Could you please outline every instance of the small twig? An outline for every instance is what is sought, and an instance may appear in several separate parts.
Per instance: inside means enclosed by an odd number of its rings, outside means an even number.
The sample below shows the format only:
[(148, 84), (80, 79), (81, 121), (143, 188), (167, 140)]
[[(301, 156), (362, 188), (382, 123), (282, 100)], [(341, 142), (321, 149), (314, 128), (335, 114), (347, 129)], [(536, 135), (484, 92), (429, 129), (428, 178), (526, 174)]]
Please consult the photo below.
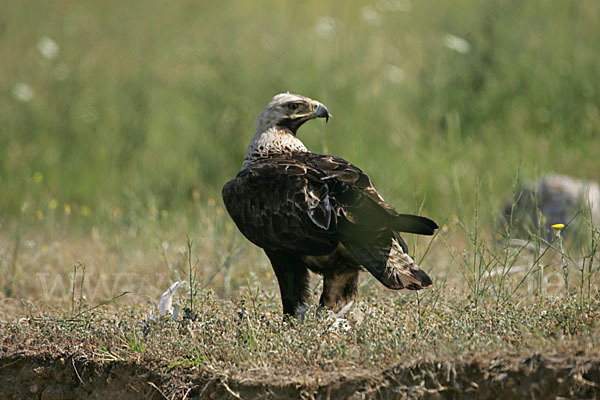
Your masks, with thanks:
[(185, 400), (192, 389), (193, 388), (188, 388), (188, 389), (184, 395), (182, 399), (183, 400)]
[(77, 314), (72, 317), (72, 319), (75, 319), (85, 313), (88, 312), (92, 311), (102, 306), (112, 302), (121, 297), (131, 292), (126, 291), (118, 295), (113, 297), (107, 300), (101, 302), (95, 306), (91, 308), (81, 311)]
[(12, 365), (16, 364), (20, 362), (20, 360), (18, 360), (16, 361), (2, 365), (0, 366), (0, 370), (4, 368), (6, 368)]
[(73, 357), (71, 357), (72, 363), (72, 365), (78, 378), (82, 385), (84, 384), (84, 383), (80, 375), (77, 370), (76, 365), (75, 367), (75, 362)]
[(600, 386), (596, 383), (592, 381), (586, 379), (580, 374), (576, 374), (574, 377), (575, 380), (586, 385), (591, 386), (595, 388), (599, 388)]
[[(441, 231), (441, 228), (437, 230), (436, 231), (429, 242), (424, 252), (417, 263), (419, 265), (421, 264), (429, 252), (433, 244), (438, 237)], [(441, 226), (443, 226), (447, 224), (448, 220), (448, 218), (445, 219)]]
[(557, 236), (559, 240), (560, 252), (561, 256), (561, 260), (563, 271), (564, 280), (565, 286), (565, 295), (568, 295), (569, 290), (568, 275), (569, 275), (568, 264), (565, 260), (565, 254), (560, 230), (557, 230)]
[(234, 392), (227, 384), (225, 381), (221, 381), (221, 383), (224, 387), (230, 394), (236, 398), (241, 400), (239, 393)]
[(205, 282), (204, 283), (201, 289), (204, 289), (208, 287), (208, 286), (211, 282), (221, 271), (221, 270), (226, 269), (230, 266), (231, 263), (241, 250), (243, 246), (240, 246), (232, 252), (227, 256), (225, 260), (220, 267), (216, 269), (216, 270), (210, 278)]
[(215, 381), (216, 379), (217, 378), (213, 378), (209, 380), (199, 393), (198, 396), (198, 398), (202, 398), (202, 396), (211, 383)]
[(82, 305), (83, 301), (83, 290), (84, 286), (85, 274), (86, 264), (84, 263), (79, 263), (79, 267), (80, 266), (82, 270), (82, 274), (80, 286), (79, 301), (78, 307), (78, 311), (81, 312)]
[(195, 288), (197, 284), (196, 281), (197, 264), (192, 263), (192, 254), (193, 242), (188, 235), (186, 238), (187, 246), (187, 261), (189, 278), (190, 286), (190, 310), (193, 314), (194, 310), (194, 306)]
[(9, 273), (7, 273), (7, 285), (6, 290), (9, 298), (12, 294), (13, 287), (15, 278), (18, 262), (17, 263), (18, 258), (19, 248), (21, 238), (19, 234), (17, 234), (12, 254), (11, 265), (11, 269)]
[(134, 390), (134, 391), (139, 393), (140, 391), (139, 389), (133, 386), (129, 383), (128, 382), (128, 386), (133, 390)]
[(71, 297), (71, 315), (75, 314), (74, 313), (75, 307), (75, 296), (76, 278), (77, 268), (78, 264), (75, 264), (74, 267), (73, 272), (73, 276), (72, 281), (73, 281)]
[(149, 381), (148, 384), (154, 388), (162, 395), (164, 399), (169, 400), (167, 396), (165, 395), (163, 391), (152, 382)]
[(163, 247), (161, 243), (159, 246), (160, 252), (161, 255), (165, 264), (167, 270), (171, 270), (171, 268), (164, 246)]

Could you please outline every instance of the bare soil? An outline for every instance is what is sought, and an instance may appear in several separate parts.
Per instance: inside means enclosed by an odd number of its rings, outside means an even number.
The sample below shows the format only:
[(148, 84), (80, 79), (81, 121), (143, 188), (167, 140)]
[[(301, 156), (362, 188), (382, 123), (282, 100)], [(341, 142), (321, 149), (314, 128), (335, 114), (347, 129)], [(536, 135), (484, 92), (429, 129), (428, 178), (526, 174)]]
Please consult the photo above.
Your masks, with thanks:
[(485, 359), (432, 361), (420, 361), (402, 365), (378, 372), (359, 371), (353, 370), (321, 376), (301, 376), (285, 379), (270, 379), (266, 377), (248, 377), (230, 376), (201, 368), (170, 368), (159, 361), (152, 365), (126, 361), (92, 361), (56, 354), (7, 354), (4, 350), (0, 362), (0, 399), (23, 399), (36, 398), (45, 400), (62, 399), (121, 399), (206, 398), (210, 399), (233, 398), (251, 399), (255, 398), (352, 399), (416, 398), (483, 399), (512, 398), (579, 398), (594, 399), (600, 397), (600, 353), (580, 350), (564, 354), (543, 355), (538, 353), (526, 355), (503, 355)]

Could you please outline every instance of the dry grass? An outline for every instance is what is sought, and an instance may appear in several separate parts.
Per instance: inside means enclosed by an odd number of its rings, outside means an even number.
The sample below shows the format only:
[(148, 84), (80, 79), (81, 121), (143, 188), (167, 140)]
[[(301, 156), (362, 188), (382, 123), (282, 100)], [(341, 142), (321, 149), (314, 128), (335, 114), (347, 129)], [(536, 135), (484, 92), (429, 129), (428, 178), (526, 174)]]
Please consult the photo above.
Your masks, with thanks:
[[(28, 357), (68, 358), (101, 371), (125, 363), (159, 375), (152, 384), (171, 395), (183, 396), (188, 389), (198, 394), (201, 386), (214, 384), (215, 391), (250, 382), (263, 388), (244, 392), (250, 397), (293, 384), (299, 391), (344, 379), (384, 379), (385, 373), (407, 363), (417, 363), (424, 374), (438, 374), (436, 365), (423, 360), (461, 360), (467, 357), (490, 364), (497, 354), (513, 354), (516, 359), (530, 353), (553, 354), (564, 351), (566, 357), (598, 345), (600, 323), (599, 264), (593, 249), (598, 243), (598, 233), (576, 253), (562, 253), (557, 243), (544, 243), (539, 239), (503, 248), (510, 241), (489, 239), (477, 225), (451, 218), (435, 237), (411, 241), (418, 261), (435, 279), (433, 288), (419, 292), (394, 292), (383, 288), (367, 274), (362, 274), (358, 303), (341, 321), (326, 311), (311, 309), (303, 323), (283, 321), (277, 283), (264, 255), (240, 236), (220, 207), (213, 202), (196, 205), (196, 230), (186, 230), (194, 224), (185, 218), (165, 220), (148, 216), (139, 230), (126, 230), (116, 219), (108, 229), (74, 233), (43, 220), (27, 229), (22, 226), (5, 227), (0, 256), (2, 262), (0, 332), (3, 362), (8, 365)], [(162, 292), (175, 280), (189, 281), (174, 299), (180, 311), (177, 319), (158, 317), (157, 303)], [(569, 292), (565, 294), (562, 265), (567, 259), (571, 273)], [(311, 286), (316, 304), (321, 283), (315, 278)], [(593, 384), (581, 386), (586, 390), (595, 390)], [(74, 381), (72, 390), (84, 388)], [(431, 383), (427, 390), (441, 390)], [(585, 273), (577, 274), (583, 264)], [(597, 358), (592, 351), (590, 362)]]
[[(597, 229), (582, 243), (543, 242), (539, 237), (518, 242), (511, 231), (497, 227), (498, 209), (514, 188), (516, 175), (529, 179), (550, 171), (597, 179), (599, 131), (597, 24), (600, 8), (596, 2), (460, 2), (351, 1), (342, 8), (334, 2), (309, 2), (304, 6), (230, 2), (216, 4), (144, 2), (74, 4), (64, 0), (14, 2), (3, 13), (6, 40), (0, 41), (2, 105), (0, 145), (0, 306), (0, 376), (28, 357), (49, 358), (52, 365), (71, 359), (74, 368), (62, 371), (72, 389), (86, 389), (79, 375), (96, 368), (105, 372), (118, 363), (135, 363), (158, 389), (138, 393), (185, 396), (195, 381), (202, 386), (188, 393), (199, 396), (216, 381), (224, 383), (219, 394), (234, 396), (233, 378), (239, 384), (254, 378), (267, 393), (269, 381), (286, 382), (294, 393), (350, 376), (389, 375), (386, 386), (417, 396), (427, 392), (400, 389), (401, 385), (437, 390), (439, 363), (472, 357), (486, 366), (480, 382), (496, 383), (507, 371), (494, 367), (495, 355), (567, 354), (539, 373), (583, 387), (583, 391), (543, 392), (550, 395), (597, 397), (597, 375), (584, 375), (580, 362), (599, 358), (590, 348), (598, 344), (600, 270)], [(301, 135), (311, 150), (340, 155), (366, 170), (388, 200), (404, 213), (420, 209), (443, 226), (434, 239), (407, 237), (415, 256), (434, 279), (434, 288), (418, 293), (387, 291), (364, 273), (357, 305), (340, 329), (328, 313), (311, 311), (303, 324), (282, 321), (277, 283), (265, 256), (239, 234), (218, 201), (221, 185), (237, 171), (257, 113), (271, 95), (288, 89), (323, 101), (336, 116), (327, 126), (309, 125)], [(173, 281), (189, 281), (174, 300), (181, 310), (178, 320), (150, 321), (160, 296)], [(51, 365), (44, 364), (47, 388), (25, 387), (27, 395), (47, 390), (56, 378)], [(565, 377), (544, 374), (562, 365), (575, 365)], [(311, 287), (316, 303), (321, 284), (314, 278)], [(453, 394), (477, 388), (468, 381)], [(402, 373), (420, 377), (398, 383)], [(37, 368), (22, 364), (23, 373)]]

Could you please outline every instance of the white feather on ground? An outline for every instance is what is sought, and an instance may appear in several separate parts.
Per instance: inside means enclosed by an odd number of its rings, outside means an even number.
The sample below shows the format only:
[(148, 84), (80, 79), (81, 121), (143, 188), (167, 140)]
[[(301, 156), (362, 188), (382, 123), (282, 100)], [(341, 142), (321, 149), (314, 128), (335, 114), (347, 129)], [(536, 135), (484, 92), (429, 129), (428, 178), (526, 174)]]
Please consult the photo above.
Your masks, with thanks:
[(187, 283), (185, 281), (176, 281), (162, 294), (158, 304), (159, 310), (159, 316), (165, 316), (168, 314), (173, 315), (174, 320), (177, 316), (178, 311), (176, 307), (174, 309), (172, 304), (173, 296), (179, 287)]

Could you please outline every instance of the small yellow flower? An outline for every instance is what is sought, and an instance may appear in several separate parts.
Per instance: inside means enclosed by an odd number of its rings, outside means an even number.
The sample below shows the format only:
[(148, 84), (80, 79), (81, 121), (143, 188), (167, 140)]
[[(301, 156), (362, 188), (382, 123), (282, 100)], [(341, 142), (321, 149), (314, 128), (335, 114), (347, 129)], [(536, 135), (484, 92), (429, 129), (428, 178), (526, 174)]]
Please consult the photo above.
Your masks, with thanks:
[(39, 172), (35, 172), (32, 179), (36, 183), (41, 183), (43, 180), (43, 175)]
[(65, 216), (66, 215), (70, 215), (71, 213), (71, 207), (67, 202), (66, 205), (65, 203), (63, 207), (64, 211)]
[(44, 214), (42, 210), (38, 209), (35, 212), (35, 214), (38, 220), (43, 220), (44, 216)]
[(91, 212), (90, 208), (89, 207), (84, 205), (80, 207), (80, 212), (82, 216), (89, 216)]
[(552, 230), (553, 229), (559, 230), (564, 228), (565, 226), (565, 225), (561, 223), (558, 223), (551, 226)]
[(58, 201), (57, 200), (53, 198), (54, 199), (50, 199), (48, 203), (48, 207), (51, 209), (56, 209), (58, 205)]
[(168, 211), (163, 209), (162, 211), (161, 209), (161, 214), (160, 212), (162, 218), (166, 218), (168, 215)]

